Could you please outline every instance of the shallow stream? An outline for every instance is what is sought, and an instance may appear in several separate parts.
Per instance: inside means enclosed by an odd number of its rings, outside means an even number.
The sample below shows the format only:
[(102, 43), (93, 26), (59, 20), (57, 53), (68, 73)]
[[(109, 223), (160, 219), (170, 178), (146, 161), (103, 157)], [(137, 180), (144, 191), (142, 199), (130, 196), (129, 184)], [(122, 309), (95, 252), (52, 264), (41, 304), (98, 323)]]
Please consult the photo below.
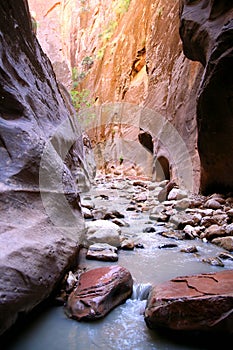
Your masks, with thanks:
[[(197, 341), (194, 335), (185, 339), (181, 337), (175, 338), (167, 334), (149, 330), (145, 324), (143, 314), (146, 302), (145, 300), (140, 300), (140, 294), (138, 299), (128, 299), (125, 304), (119, 306), (112, 311), (103, 319), (96, 322), (78, 322), (66, 317), (63, 307), (49, 306), (38, 315), (31, 319), (20, 332), (14, 332), (13, 338), (4, 349), (19, 350), (95, 350), (99, 349), (104, 350), (110, 349), (117, 350), (154, 350), (213, 349), (214, 345), (208, 340)], [(133, 237), (140, 235), (140, 242), (144, 244), (144, 249), (136, 248), (132, 251), (119, 250), (119, 261), (115, 263), (101, 262), (91, 260), (87, 261), (83, 256), (79, 264), (91, 267), (104, 266), (112, 264), (119, 264), (129, 269), (135, 281), (135, 286), (146, 283), (156, 284), (177, 276), (220, 271), (224, 269), (233, 269), (233, 261), (228, 260), (224, 261), (225, 267), (213, 266), (202, 262), (202, 258), (215, 256), (224, 250), (212, 244), (206, 243), (199, 239), (191, 240), (175, 240), (177, 247), (161, 249), (157, 246), (166, 243), (174, 243), (174, 239), (163, 237), (155, 232), (142, 234), (143, 228), (153, 224), (149, 221), (148, 212), (137, 213), (133, 212), (126, 212), (126, 206), (130, 200), (129, 196), (123, 196), (121, 191), (107, 189), (102, 185), (92, 191), (91, 196), (96, 196), (105, 189), (109, 197), (108, 201), (95, 197), (95, 206), (104, 205), (116, 209), (125, 214), (125, 220), (131, 225), (122, 229), (123, 233)], [(180, 252), (180, 249), (194, 244), (198, 249), (198, 254)]]

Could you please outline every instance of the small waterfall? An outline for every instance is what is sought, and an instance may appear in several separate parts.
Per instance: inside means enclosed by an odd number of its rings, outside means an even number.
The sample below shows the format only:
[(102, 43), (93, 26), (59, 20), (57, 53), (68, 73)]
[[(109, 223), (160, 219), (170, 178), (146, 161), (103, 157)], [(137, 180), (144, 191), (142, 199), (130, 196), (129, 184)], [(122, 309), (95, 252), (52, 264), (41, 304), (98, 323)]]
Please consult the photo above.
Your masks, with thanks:
[(133, 288), (133, 292), (131, 298), (131, 299), (136, 300), (147, 300), (147, 299), (152, 288), (152, 285), (149, 283), (134, 283)]

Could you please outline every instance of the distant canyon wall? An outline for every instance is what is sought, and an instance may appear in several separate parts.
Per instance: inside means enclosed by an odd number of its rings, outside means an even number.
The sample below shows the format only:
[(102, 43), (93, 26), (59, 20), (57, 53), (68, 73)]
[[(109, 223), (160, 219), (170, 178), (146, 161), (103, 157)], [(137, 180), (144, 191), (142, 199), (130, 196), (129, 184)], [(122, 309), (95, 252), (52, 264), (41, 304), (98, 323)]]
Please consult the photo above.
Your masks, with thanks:
[[(45, 8), (40, 7), (39, 2), (30, 0), (31, 8), (38, 12), (38, 39), (44, 41), (50, 57), (55, 54), (50, 43), (57, 41), (62, 60), (67, 62), (71, 73), (79, 91), (85, 90), (94, 109), (92, 123), (86, 118), (87, 130), (91, 136), (98, 158), (98, 166), (102, 167), (111, 160), (117, 160), (126, 147), (119, 151), (119, 147), (113, 146), (117, 139), (123, 138), (126, 144), (132, 143), (130, 155), (125, 154), (125, 158), (132, 158), (133, 151), (132, 147), (136, 146), (137, 154), (141, 153), (141, 160), (146, 156), (140, 150), (139, 137), (142, 145), (149, 134), (153, 144), (153, 158), (148, 152), (148, 162), (146, 167), (139, 161), (147, 175), (153, 174), (155, 178), (173, 178), (193, 191), (206, 191), (211, 183), (217, 183), (226, 169), (222, 153), (230, 147), (209, 146), (214, 139), (208, 131), (198, 135), (197, 120), (197, 107), (199, 128), (203, 131), (202, 117), (205, 113), (197, 100), (203, 75), (208, 54), (209, 42), (213, 45), (216, 38), (211, 34), (214, 27), (218, 34), (222, 27), (229, 17), (224, 10), (215, 11), (215, 18), (221, 17), (221, 26), (212, 27), (210, 22), (205, 22), (210, 25), (209, 40), (204, 41), (198, 36), (196, 44), (200, 38), (200, 46), (192, 44), (181, 30), (183, 45), (179, 33), (180, 20), (179, 13), (181, 17), (181, 29), (185, 22), (188, 33), (189, 24), (191, 32), (195, 33), (196, 27), (195, 20), (185, 21), (183, 7), (191, 13), (196, 12), (196, 18), (204, 19), (213, 1), (183, 1), (156, 0), (152, 1), (138, 0), (99, 1), (93, 0), (48, 1)], [(118, 125), (115, 112), (109, 112), (108, 120), (110, 124), (98, 127), (106, 118), (100, 113), (100, 106), (119, 104), (137, 105), (137, 111), (129, 121), (127, 116), (127, 126)], [(230, 184), (230, 176), (226, 175), (221, 182)], [(138, 117), (138, 106), (143, 117)], [(218, 159), (214, 158), (214, 151), (217, 151)], [(122, 114), (119, 119), (124, 123)], [(48, 31), (50, 25), (55, 28)], [(85, 112), (81, 116), (85, 120)], [(218, 96), (224, 93), (222, 89)], [(132, 126), (130, 133), (128, 126)], [(109, 139), (110, 134), (113, 141)], [(113, 149), (115, 155), (111, 154)]]

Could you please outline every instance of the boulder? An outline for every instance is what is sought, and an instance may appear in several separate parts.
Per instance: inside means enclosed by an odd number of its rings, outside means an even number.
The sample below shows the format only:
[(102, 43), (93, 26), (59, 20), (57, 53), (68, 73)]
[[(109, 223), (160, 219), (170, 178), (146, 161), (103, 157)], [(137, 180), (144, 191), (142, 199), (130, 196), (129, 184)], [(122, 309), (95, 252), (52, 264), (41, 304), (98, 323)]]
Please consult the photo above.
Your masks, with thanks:
[(212, 243), (220, 246), (220, 247), (225, 249), (231, 252), (233, 251), (233, 236), (227, 236), (225, 237), (221, 237), (215, 238), (211, 241)]
[(78, 285), (68, 298), (67, 308), (67, 312), (70, 317), (80, 321), (95, 320), (104, 316), (118, 305), (126, 301), (127, 298), (131, 296), (133, 288), (133, 280), (129, 271), (123, 267), (115, 265), (110, 267), (102, 267), (90, 270), (81, 274)]
[(195, 330), (202, 331), (222, 331), (232, 333), (233, 329), (233, 270), (225, 270), (225, 271), (209, 274), (201, 274), (189, 276), (178, 277), (171, 280), (154, 286), (149, 296), (145, 312), (145, 322), (149, 328), (157, 328), (161, 327), (173, 330), (187, 330), (191, 331)]
[(106, 243), (96, 243), (91, 245), (90, 245), (88, 250), (87, 253), (86, 258), (90, 260), (95, 260), (108, 261), (118, 261), (117, 248)]
[(118, 225), (106, 220), (98, 220), (94, 221), (88, 222), (86, 224), (86, 230), (83, 242), (84, 247), (88, 247), (92, 244), (97, 243), (107, 243), (113, 246), (118, 247), (120, 246), (120, 238), (121, 230)]

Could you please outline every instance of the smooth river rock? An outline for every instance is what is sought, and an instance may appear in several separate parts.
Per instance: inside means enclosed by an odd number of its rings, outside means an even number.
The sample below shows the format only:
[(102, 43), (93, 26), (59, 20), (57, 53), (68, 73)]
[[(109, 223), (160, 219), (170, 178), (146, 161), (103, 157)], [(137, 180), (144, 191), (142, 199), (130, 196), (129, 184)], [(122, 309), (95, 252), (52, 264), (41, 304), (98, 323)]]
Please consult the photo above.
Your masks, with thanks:
[(81, 274), (78, 285), (68, 298), (67, 309), (68, 316), (79, 321), (94, 320), (103, 317), (111, 310), (118, 305), (124, 302), (127, 298), (131, 296), (133, 288), (133, 280), (129, 271), (123, 267), (116, 265), (112, 266), (102, 267), (90, 270)]
[(224, 270), (226, 271), (209, 274), (201, 274), (189, 276), (178, 277), (164, 283), (154, 286), (149, 296), (145, 312), (145, 320), (148, 327), (153, 329), (160, 328), (165, 328), (173, 330), (223, 331), (229, 333), (233, 333), (233, 270)]
[(89, 247), (91, 244), (98, 243), (106, 243), (113, 246), (118, 247), (120, 246), (120, 238), (121, 230), (119, 226), (109, 221), (105, 220), (96, 220), (94, 221), (86, 222), (86, 230), (83, 243), (85, 247)]

